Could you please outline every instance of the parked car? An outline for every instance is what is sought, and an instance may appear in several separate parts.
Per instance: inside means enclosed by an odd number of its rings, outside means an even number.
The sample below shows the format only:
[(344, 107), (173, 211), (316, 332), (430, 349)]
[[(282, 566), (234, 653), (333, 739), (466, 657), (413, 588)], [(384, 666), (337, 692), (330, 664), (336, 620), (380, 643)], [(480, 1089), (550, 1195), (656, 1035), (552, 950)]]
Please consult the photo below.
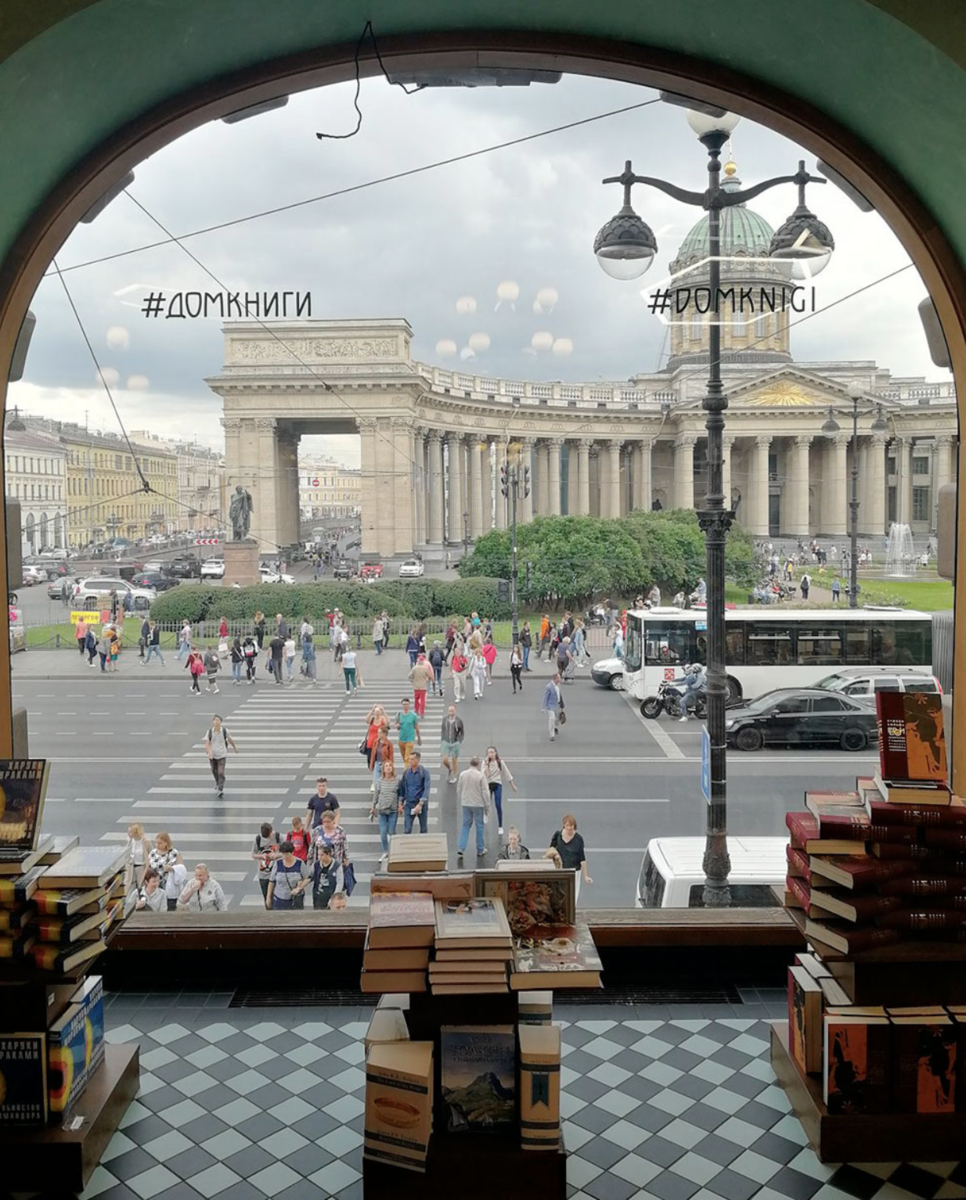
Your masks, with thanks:
[(62, 599), (62, 592), (64, 579), (59, 577), (50, 580), (47, 585), (46, 592), (49, 599), (54, 600), (58, 600)]
[(152, 590), (135, 587), (126, 580), (103, 576), (98, 576), (82, 580), (77, 602), (80, 606), (88, 608), (99, 608), (104, 606), (104, 602), (109, 600), (111, 592), (115, 591), (121, 601), (125, 592), (130, 593), (134, 610), (146, 611), (157, 597), (157, 593)]
[[(706, 846), (705, 837), (664, 837), (650, 839), (641, 866), (637, 887), (636, 906), (644, 908), (704, 907), (705, 872), (703, 862)], [(777, 907), (779, 903), (772, 886), (783, 883), (787, 870), (786, 851), (787, 837), (745, 837), (729, 835), (728, 848), (730, 859), (729, 884), (732, 905), (736, 907)]]
[(727, 712), (725, 724), (727, 743), (744, 751), (754, 751), (769, 745), (791, 745), (805, 747), (822, 747), (837, 746), (846, 751), (863, 751), (876, 736), (876, 714), (867, 702), (820, 688), (787, 688), (772, 691)]
[(138, 588), (148, 589), (160, 593), (178, 586), (179, 580), (159, 572), (142, 572), (137, 574), (132, 578), (131, 583)]
[(603, 687), (607, 687), (616, 691), (624, 691), (624, 664), (622, 658), (612, 657), (594, 663), (591, 669), (591, 677), (595, 683)]
[(864, 667), (844, 668), (822, 679), (816, 686), (848, 696), (873, 698), (877, 692), (886, 691), (942, 693), (942, 688), (937, 678), (926, 673), (900, 669), (894, 666)]
[(22, 569), (22, 584), (26, 587), (48, 581), (48, 572), (46, 568), (36, 564), (24, 565)]
[(383, 576), (384, 569), (383, 564), (376, 562), (368, 561), (361, 564), (359, 574), (361, 579), (366, 582), (378, 579)]
[(356, 572), (354, 567), (348, 560), (343, 558), (338, 561), (333, 570), (333, 578), (337, 580), (342, 579), (347, 580), (351, 579)]
[(420, 577), (424, 575), (424, 566), (421, 560), (414, 558), (405, 560), (399, 567), (399, 578), (412, 577)]
[(295, 579), (291, 574), (277, 572), (274, 568), (266, 565), (262, 565), (258, 568), (262, 583), (276, 583), (295, 584)]
[(223, 559), (217, 558), (207, 559), (201, 566), (200, 573), (202, 579), (210, 578), (223, 578), (225, 573), (225, 563)]
[(172, 559), (167, 565), (166, 570), (168, 574), (180, 579), (187, 579), (200, 577), (200, 564), (197, 559), (187, 556)]

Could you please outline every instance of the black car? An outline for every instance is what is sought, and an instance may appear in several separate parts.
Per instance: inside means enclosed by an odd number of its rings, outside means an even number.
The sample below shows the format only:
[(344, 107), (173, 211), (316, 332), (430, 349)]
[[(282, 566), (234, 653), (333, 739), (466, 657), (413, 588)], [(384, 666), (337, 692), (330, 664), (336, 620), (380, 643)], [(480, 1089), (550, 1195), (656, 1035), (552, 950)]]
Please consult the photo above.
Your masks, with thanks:
[(155, 572), (142, 572), (134, 575), (130, 581), (135, 587), (151, 589), (159, 593), (178, 586), (179, 580), (169, 575)]
[(876, 736), (876, 717), (874, 709), (868, 704), (844, 695), (816, 688), (788, 688), (774, 690), (726, 712), (725, 727), (728, 744), (744, 751), (754, 751), (770, 745), (805, 747), (837, 747), (849, 751), (863, 751)]
[(347, 580), (352, 578), (355, 573), (355, 569), (349, 561), (341, 558), (335, 566), (333, 572), (333, 578), (337, 580), (342, 579)]
[(166, 574), (175, 579), (181, 579), (200, 578), (201, 569), (199, 560), (188, 557), (179, 557), (171, 560), (167, 565)]

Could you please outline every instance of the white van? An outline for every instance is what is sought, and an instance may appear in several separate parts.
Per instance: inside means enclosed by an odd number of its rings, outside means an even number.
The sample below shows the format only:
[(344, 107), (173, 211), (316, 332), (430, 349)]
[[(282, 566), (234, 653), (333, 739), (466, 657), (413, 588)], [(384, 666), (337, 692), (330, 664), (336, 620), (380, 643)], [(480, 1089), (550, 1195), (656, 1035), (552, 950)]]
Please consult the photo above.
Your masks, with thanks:
[[(705, 837), (667, 837), (650, 839), (642, 863), (637, 887), (636, 906), (643, 908), (670, 908), (703, 907)], [(728, 848), (731, 864), (729, 881), (732, 907), (778, 907), (781, 902), (772, 891), (772, 885), (784, 883), (787, 870), (786, 850), (788, 837), (744, 837), (728, 835)]]

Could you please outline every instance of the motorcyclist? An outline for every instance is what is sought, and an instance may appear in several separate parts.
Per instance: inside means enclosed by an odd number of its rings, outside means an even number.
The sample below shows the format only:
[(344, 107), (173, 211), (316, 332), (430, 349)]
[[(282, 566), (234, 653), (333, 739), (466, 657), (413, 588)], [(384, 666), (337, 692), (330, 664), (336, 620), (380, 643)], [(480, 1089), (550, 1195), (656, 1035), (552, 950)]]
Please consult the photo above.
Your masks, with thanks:
[(684, 678), (681, 682), (680, 703), (681, 711), (680, 722), (686, 722), (688, 718), (688, 709), (696, 703), (699, 693), (705, 688), (706, 680), (703, 667), (699, 664), (692, 664), (686, 669)]

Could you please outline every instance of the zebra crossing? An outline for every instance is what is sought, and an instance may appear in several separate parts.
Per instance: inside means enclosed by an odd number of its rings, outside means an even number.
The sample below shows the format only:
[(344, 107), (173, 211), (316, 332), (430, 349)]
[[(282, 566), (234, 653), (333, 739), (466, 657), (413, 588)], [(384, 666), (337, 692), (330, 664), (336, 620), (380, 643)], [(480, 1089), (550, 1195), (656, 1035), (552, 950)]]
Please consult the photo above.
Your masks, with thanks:
[[(178, 760), (170, 762), (144, 797), (131, 801), (101, 841), (126, 841), (128, 824), (139, 821), (151, 839), (161, 830), (168, 831), (190, 872), (196, 862), (204, 861), (223, 888), (230, 908), (262, 907), (263, 902), (250, 849), (261, 824), (268, 821), (281, 833), (290, 828), (293, 815), (303, 816), (320, 774), (327, 776), (329, 788), (340, 800), (341, 820), (358, 885), (348, 904), (362, 907), (368, 903), (368, 882), (378, 865), (381, 847), (377, 825), (369, 821), (372, 775), (357, 748), (367, 729), (366, 717), (373, 704), (381, 703), (392, 720), (399, 709), (405, 685), (386, 683), (373, 684), (348, 696), (339, 684), (320, 685), (310, 690), (302, 687), (261, 687), (225, 716), (225, 723), (240, 752), (228, 755), (224, 799), (216, 797), (203, 740), (194, 743)], [(428, 819), (429, 828), (439, 827), (440, 726), (444, 710), (439, 699), (430, 700), (421, 726), (422, 760), (433, 778)]]

